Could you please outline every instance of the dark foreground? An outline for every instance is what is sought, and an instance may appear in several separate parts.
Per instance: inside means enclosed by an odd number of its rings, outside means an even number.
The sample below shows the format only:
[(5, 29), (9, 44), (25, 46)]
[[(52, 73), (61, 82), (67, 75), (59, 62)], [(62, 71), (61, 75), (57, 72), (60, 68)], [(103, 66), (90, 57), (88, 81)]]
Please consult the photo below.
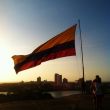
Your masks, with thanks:
[[(94, 110), (93, 102), (92, 101), (92, 97), (89, 95), (70, 95), (72, 96), (62, 97), (64, 98), (53, 99), (37, 100), (30, 100), (18, 101), (14, 101), (10, 102), (0, 103), (0, 110)], [(101, 110), (110, 110), (110, 95), (105, 95), (103, 101), (103, 109)]]

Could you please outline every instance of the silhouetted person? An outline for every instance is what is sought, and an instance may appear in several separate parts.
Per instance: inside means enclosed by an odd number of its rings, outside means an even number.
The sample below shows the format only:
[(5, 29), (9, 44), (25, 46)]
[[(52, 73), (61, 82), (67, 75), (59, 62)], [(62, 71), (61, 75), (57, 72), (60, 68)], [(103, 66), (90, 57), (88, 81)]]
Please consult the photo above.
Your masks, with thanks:
[(101, 110), (102, 108), (102, 101), (103, 95), (102, 84), (101, 79), (98, 74), (97, 76), (96, 74), (96, 78), (93, 80), (92, 87), (92, 91), (94, 100), (95, 108), (97, 110)]

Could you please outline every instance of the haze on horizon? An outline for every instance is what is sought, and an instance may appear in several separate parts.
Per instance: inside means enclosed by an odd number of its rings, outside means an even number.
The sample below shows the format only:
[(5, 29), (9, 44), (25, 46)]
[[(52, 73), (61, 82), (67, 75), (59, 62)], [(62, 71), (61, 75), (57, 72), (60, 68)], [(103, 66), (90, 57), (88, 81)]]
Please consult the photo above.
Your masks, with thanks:
[(91, 79), (92, 81), (97, 73), (102, 77), (102, 81), (110, 81), (110, 51), (110, 30), (109, 26), (110, 22), (110, 17), (109, 13), (110, 7), (109, 8), (110, 1), (108, 0), (54, 0), (56, 1), (48, 0), (0, 0), (0, 50), (1, 54), (0, 61), (0, 82), (8, 82), (31, 81), (35, 81), (38, 76), (42, 76), (42, 80), (54, 80), (54, 74), (57, 73), (62, 74), (62, 76), (67, 78), (70, 81), (74, 81), (82, 77), (81, 60), (80, 42), (79, 35), (79, 30), (77, 27), (76, 38), (76, 49), (77, 55), (75, 56), (61, 58), (45, 62), (40, 65), (30, 69), (20, 72), (16, 75), (14, 68), (14, 64), (11, 58), (14, 55), (25, 55), (30, 53), (36, 48), (40, 45), (61, 32), (73, 25), (77, 23), (79, 18), (81, 22), (82, 35), (83, 45), (84, 58), (85, 70), (85, 79), (87, 80)]

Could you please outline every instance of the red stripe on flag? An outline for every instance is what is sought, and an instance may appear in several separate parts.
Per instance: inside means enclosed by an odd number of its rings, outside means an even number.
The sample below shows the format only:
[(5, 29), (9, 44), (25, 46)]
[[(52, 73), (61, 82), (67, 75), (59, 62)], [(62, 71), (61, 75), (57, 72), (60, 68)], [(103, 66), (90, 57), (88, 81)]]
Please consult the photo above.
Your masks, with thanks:
[(28, 69), (29, 68), (31, 68), (35, 66), (39, 65), (43, 62), (54, 59), (63, 57), (67, 56), (71, 56), (76, 55), (76, 53), (75, 48), (70, 48), (72, 49), (68, 49), (60, 51), (56, 53), (49, 54), (48, 56), (44, 57), (43, 57), (39, 60), (33, 60), (26, 63), (20, 67), (19, 68), (18, 70), (20, 71), (17, 71), (17, 68), (15, 68), (17, 72)]

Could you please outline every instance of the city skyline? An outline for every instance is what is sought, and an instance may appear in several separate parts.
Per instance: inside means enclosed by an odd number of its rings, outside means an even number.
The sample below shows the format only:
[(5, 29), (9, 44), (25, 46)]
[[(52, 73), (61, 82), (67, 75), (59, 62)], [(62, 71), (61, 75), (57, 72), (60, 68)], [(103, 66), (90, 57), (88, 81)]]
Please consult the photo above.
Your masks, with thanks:
[(0, 82), (9, 82), (30, 81), (35, 81), (37, 76), (41, 76), (42, 79), (53, 80), (54, 73), (60, 73), (70, 81), (74, 81), (82, 76), (81, 55), (80, 46), (79, 29), (77, 26), (75, 44), (76, 42), (76, 56), (66, 57), (53, 60), (45, 62), (40, 65), (30, 69), (23, 71), (16, 75), (14, 68), (14, 64), (11, 57), (14, 55), (26, 55), (32, 52), (35, 48), (44, 43), (56, 35), (75, 24), (78, 24), (78, 19), (80, 19), (81, 23), (83, 49), (84, 55), (85, 80), (93, 80), (97, 74), (101, 76), (103, 81), (110, 81), (110, 67), (109, 69), (110, 61), (110, 46), (109, 44), (110, 40), (109, 33), (110, 15), (108, 14), (110, 9), (109, 4), (110, 4), (109, 0), (95, 0), (83, 0), (85, 1), (79, 0), (56, 0), (54, 1), (48, 0), (0, 0), (0, 49), (1, 53), (0, 62)]

